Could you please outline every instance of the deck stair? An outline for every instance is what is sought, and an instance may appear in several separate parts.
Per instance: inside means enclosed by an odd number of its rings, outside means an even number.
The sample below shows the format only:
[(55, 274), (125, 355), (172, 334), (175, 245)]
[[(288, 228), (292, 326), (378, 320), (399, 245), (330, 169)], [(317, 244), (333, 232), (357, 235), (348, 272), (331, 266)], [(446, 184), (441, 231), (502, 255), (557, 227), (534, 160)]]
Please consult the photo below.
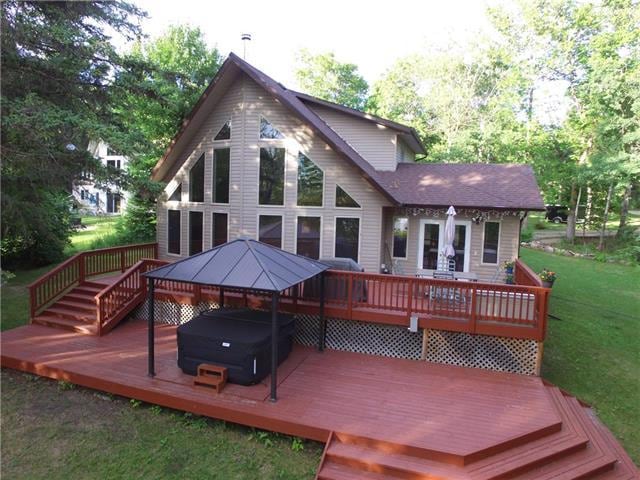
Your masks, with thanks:
[(95, 296), (106, 286), (102, 283), (86, 281), (74, 288), (39, 314), (32, 319), (32, 323), (44, 325), (73, 331), (85, 334), (94, 335), (98, 335), (97, 314), (97, 310), (95, 300)]
[(600, 422), (589, 407), (583, 406), (576, 398), (566, 395), (556, 387), (548, 384), (547, 391), (562, 420), (561, 429), (542, 436), (536, 434), (512, 444), (505, 444), (465, 457), (454, 458), (438, 452), (416, 450), (415, 448), (335, 432), (330, 436), (316, 476), (317, 480), (394, 479), (417, 480), (470, 479), (492, 480), (512, 478), (537, 480), (552, 479), (572, 480), (576, 479), (621, 480), (640, 478), (638, 471), (631, 460), (611, 434)]

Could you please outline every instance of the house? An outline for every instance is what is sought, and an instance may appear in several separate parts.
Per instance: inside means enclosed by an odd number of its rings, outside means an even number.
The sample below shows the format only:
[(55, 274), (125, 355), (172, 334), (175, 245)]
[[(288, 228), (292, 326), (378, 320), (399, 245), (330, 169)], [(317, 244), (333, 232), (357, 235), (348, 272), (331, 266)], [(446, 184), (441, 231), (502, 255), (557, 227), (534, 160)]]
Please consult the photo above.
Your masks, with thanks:
[[(125, 210), (128, 198), (128, 194), (116, 185), (100, 185), (95, 183), (92, 175), (88, 174), (83, 177), (73, 182), (72, 194), (79, 208), (85, 212), (93, 215), (100, 214), (119, 214)], [(87, 149), (94, 157), (99, 160), (103, 166), (116, 170), (121, 170), (125, 169), (128, 162), (127, 157), (120, 155), (114, 151), (104, 142), (100, 140), (91, 140)]]
[(383, 265), (390, 265), (395, 273), (407, 274), (438, 269), (443, 248), (445, 213), (450, 205), (456, 208), (455, 270), (474, 273), (481, 281), (499, 280), (501, 262), (518, 257), (520, 223), (528, 211), (545, 209), (530, 166), (498, 164), (417, 164), (415, 156), (427, 154), (415, 131), (407, 126), (292, 91), (231, 53), (184, 123), (171, 145), (153, 171), (153, 179), (168, 184), (158, 204), (158, 238), (160, 258), (171, 260), (180, 259), (244, 235), (311, 258), (350, 257), (362, 265), (367, 272), (379, 272)]

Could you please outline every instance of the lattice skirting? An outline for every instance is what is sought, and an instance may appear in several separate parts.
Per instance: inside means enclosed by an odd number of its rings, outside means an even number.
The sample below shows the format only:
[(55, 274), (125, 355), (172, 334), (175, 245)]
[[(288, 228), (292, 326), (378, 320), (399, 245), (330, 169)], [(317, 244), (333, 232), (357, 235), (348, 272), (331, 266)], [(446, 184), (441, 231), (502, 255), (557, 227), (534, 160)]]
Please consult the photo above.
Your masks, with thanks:
[[(430, 362), (530, 375), (537, 374), (542, 345), (533, 340), (516, 339), (437, 330), (426, 330), (412, 333), (405, 327), (329, 318), (327, 322), (326, 346), (331, 349), (406, 359), (425, 359)], [(157, 323), (177, 325), (184, 323), (205, 310), (219, 308), (217, 303), (203, 303), (191, 305), (162, 301), (155, 301), (155, 318)], [(311, 315), (297, 315), (296, 320), (296, 331), (294, 340), (302, 345), (316, 346), (318, 342), (319, 317)], [(148, 306), (146, 301), (131, 313), (131, 318), (147, 319)]]
[(478, 368), (536, 376), (541, 345), (534, 340), (509, 338), (436, 330), (425, 330), (425, 357), (427, 361), (452, 365)]
[[(422, 336), (420, 332), (416, 333), (409, 332), (406, 327), (391, 326), (379, 324), (328, 318), (327, 325), (326, 347), (332, 349), (391, 357), (420, 360), (422, 348)], [(316, 346), (318, 343), (319, 317), (310, 315), (297, 315), (296, 320), (296, 328), (295, 341), (303, 345)]]

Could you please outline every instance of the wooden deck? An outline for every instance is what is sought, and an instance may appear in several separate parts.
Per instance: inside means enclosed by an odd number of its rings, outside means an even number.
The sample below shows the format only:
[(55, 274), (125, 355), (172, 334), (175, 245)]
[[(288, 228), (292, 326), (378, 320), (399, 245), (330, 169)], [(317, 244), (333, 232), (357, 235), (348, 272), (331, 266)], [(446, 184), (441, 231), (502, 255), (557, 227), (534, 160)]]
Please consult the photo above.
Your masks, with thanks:
[(228, 385), (220, 395), (193, 385), (193, 378), (182, 373), (176, 365), (175, 326), (156, 326), (157, 378), (146, 377), (146, 327), (143, 321), (127, 321), (105, 336), (91, 336), (38, 325), (29, 325), (2, 333), (1, 365), (173, 408), (242, 424), (328, 442), (318, 478), (494, 478), (518, 475), (529, 478), (579, 478), (636, 478), (636, 469), (605, 428), (583, 406), (537, 378), (336, 351), (318, 352), (298, 345), (279, 371), (279, 401), (269, 402), (269, 379), (250, 387)]

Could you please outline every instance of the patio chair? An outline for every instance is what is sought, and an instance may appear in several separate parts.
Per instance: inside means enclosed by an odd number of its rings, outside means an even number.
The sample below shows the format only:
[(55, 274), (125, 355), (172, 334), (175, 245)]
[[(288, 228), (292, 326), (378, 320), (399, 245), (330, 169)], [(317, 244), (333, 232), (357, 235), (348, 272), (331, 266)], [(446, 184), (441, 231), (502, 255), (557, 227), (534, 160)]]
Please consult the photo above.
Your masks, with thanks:
[[(452, 308), (457, 310), (461, 308), (465, 308), (467, 304), (467, 295), (464, 293), (462, 288), (439, 286), (431, 286), (429, 295), (432, 301), (437, 303), (441, 306), (445, 306), (448, 308)], [(447, 280), (454, 281), (455, 279), (453, 270), (443, 271), (437, 270), (433, 272), (433, 278), (437, 280)]]

